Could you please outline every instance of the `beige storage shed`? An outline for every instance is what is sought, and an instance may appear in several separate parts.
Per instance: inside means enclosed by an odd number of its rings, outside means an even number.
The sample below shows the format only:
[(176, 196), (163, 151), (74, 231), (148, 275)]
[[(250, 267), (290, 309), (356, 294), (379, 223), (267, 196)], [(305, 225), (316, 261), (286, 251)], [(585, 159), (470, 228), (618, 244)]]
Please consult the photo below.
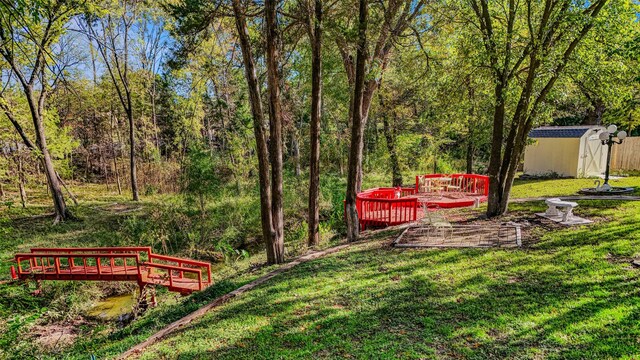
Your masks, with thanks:
[(524, 167), (524, 174), (537, 176), (556, 175), (567, 177), (597, 177), (604, 173), (606, 165), (607, 148), (602, 144), (598, 137), (599, 133), (606, 129), (601, 126), (546, 126), (533, 129), (528, 136), (533, 141), (525, 148)]

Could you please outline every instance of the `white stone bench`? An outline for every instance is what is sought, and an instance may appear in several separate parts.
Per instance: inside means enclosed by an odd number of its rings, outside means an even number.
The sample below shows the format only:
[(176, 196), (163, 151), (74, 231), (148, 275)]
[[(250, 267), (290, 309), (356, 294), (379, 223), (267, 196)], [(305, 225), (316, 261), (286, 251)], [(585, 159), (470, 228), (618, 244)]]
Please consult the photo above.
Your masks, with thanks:
[(552, 198), (545, 200), (546, 205), (547, 203), (548, 208), (545, 213), (546, 215), (551, 216), (562, 216), (562, 222), (566, 222), (573, 219), (573, 209), (579, 205), (575, 202), (564, 201), (559, 198)]

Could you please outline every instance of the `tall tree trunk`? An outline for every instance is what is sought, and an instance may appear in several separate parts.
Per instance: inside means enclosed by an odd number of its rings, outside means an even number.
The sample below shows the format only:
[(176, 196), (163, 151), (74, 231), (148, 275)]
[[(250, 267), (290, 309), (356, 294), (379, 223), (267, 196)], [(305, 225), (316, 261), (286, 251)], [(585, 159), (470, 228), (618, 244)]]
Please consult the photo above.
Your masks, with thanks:
[(466, 161), (466, 174), (472, 174), (473, 172), (475, 146), (474, 144), (475, 138), (474, 134), (475, 134), (473, 119), (475, 118), (475, 107), (474, 102), (475, 92), (473, 87), (471, 83), (471, 76), (469, 75), (466, 79), (466, 83), (468, 90), (468, 98), (470, 103), (468, 117), (468, 133), (467, 138)]
[[(363, 93), (360, 102), (362, 122), (362, 129), (366, 128), (369, 112), (375, 91), (379, 86), (381, 80), (390, 58), (391, 51), (398, 38), (417, 16), (426, 2), (425, 0), (411, 1), (394, 0), (388, 2), (385, 13), (385, 17), (375, 43), (374, 52), (369, 61), (376, 64), (375, 68), (377, 73), (368, 77), (363, 87)], [(360, 193), (363, 179), (362, 159), (358, 165), (356, 183), (356, 189)], [(344, 66), (350, 65), (344, 61), (346, 55), (342, 54)], [(347, 73), (358, 72), (347, 69)], [(365, 146), (363, 141), (361, 146)], [(355, 109), (354, 105), (351, 109)]]
[[(382, 93), (379, 93), (379, 99), (383, 124), (383, 130), (390, 159), (390, 164), (392, 172), (392, 186), (402, 186), (403, 180), (400, 170), (395, 139), (395, 126), (392, 128), (389, 122), (388, 113)], [(395, 123), (395, 114), (394, 112), (394, 125)]]
[(26, 208), (27, 200), (27, 196), (24, 181), (23, 179), (19, 179), (19, 186), (20, 202), (23, 209)]
[[(124, 90), (126, 97), (126, 104), (125, 108), (128, 120), (129, 126), (130, 162), (130, 175), (131, 181), (132, 201), (139, 201), (135, 152), (136, 143), (135, 138), (135, 127), (133, 113), (133, 108), (131, 90), (128, 75), (128, 53), (129, 49), (128, 47), (129, 29), (130, 25), (126, 25), (126, 20), (125, 25), (123, 44), (124, 48), (123, 60), (122, 81)], [(127, 3), (125, 1), (125, 12)]]
[(54, 167), (54, 165), (47, 147), (46, 140), (44, 133), (44, 127), (40, 118), (34, 120), (36, 128), (36, 142), (40, 150), (50, 192), (54, 203), (55, 213), (55, 218), (54, 223), (66, 220), (69, 216), (63, 194)]
[(606, 105), (603, 100), (599, 97), (594, 95), (590, 100), (593, 107), (587, 111), (586, 116), (584, 122), (585, 125), (601, 125), (603, 115), (606, 109)]
[(294, 173), (295, 177), (299, 177), (301, 174), (301, 166), (300, 151), (299, 142), (296, 134), (294, 133), (298, 130), (294, 130), (291, 135), (292, 149), (294, 161)]
[(499, 177), (502, 155), (505, 111), (505, 96), (504, 91), (505, 85), (503, 80), (496, 84), (494, 91), (494, 98), (496, 102), (494, 106), (493, 128), (492, 133), (492, 140), (489, 165), (488, 167), (489, 185), (487, 216), (492, 217), (500, 215), (500, 204), (502, 200), (502, 188)]
[[(127, 114), (129, 125), (129, 136), (130, 152), (129, 156), (130, 168), (130, 177), (131, 183), (132, 197), (133, 201), (139, 201), (139, 196), (137, 180), (137, 174), (135, 154), (135, 126), (133, 118), (132, 110), (130, 108), (127, 110)], [(130, 97), (129, 102), (130, 104)]]
[(280, 38), (277, 19), (277, 0), (265, 0), (266, 44), (267, 42), (266, 53), (267, 79), (269, 99), (270, 145), (271, 174), (272, 210), (272, 220), (275, 233), (274, 243), (267, 253), (271, 252), (270, 263), (284, 263), (284, 237), (283, 190), (283, 160), (282, 115), (280, 95), (280, 76), (278, 66), (280, 56), (279, 52)]
[[(129, 155), (131, 188), (133, 201), (139, 201), (139, 195), (137, 177), (135, 151), (136, 146), (135, 135), (135, 127), (133, 115), (132, 92), (129, 76), (129, 31), (130, 31), (137, 12), (135, 7), (129, 8), (130, 3), (124, 0), (121, 5), (124, 9), (121, 19), (121, 23), (113, 28), (111, 14), (107, 15), (106, 23), (102, 19), (100, 32), (96, 31), (92, 22), (87, 21), (87, 29), (96, 42), (97, 48), (104, 62), (107, 72), (111, 79), (122, 107), (126, 114), (129, 127), (129, 142), (130, 150)], [(118, 43), (117, 38), (122, 36), (122, 56), (118, 48)], [(114, 29), (121, 29), (122, 33), (114, 33)]]
[[(34, 92), (34, 85), (35, 79), (39, 78), (43, 84), (47, 84), (45, 69), (43, 64), (44, 58), (42, 51), (39, 51), (36, 61), (36, 65), (32, 73), (31, 79), (28, 83), (24, 76), (15, 64), (12, 57), (3, 54), (5, 59), (10, 63), (15, 74), (19, 77), (29, 108), (30, 113), (34, 127), (36, 139), (36, 145), (40, 151), (40, 157), (47, 179), (47, 185), (48, 192), (52, 197), (55, 217), (54, 224), (74, 217), (67, 208), (54, 165), (48, 149), (43, 121), (43, 115), (45, 107), (45, 101), (47, 92), (46, 85), (42, 88), (37, 96)], [(4, 105), (2, 109), (11, 121), (19, 135), (23, 138), (26, 146), (33, 149), (33, 143), (29, 140), (9, 109)]]
[[(46, 90), (42, 89), (37, 101), (33, 91), (33, 86), (23, 81), (23, 89), (26, 96), (35, 132), (36, 138), (35, 145), (28, 137), (8, 107), (3, 106), (2, 109), (27, 147), (31, 150), (38, 148), (40, 152), (40, 162), (43, 166), (47, 182), (47, 194), (52, 196), (55, 216), (54, 224), (74, 217), (67, 208), (62, 191), (60, 187), (60, 180), (55, 170), (47, 145), (43, 122), (41, 117), (44, 109)], [(37, 169), (39, 174), (40, 169), (38, 164)], [(40, 77), (45, 78), (42, 72)]]
[(474, 165), (474, 151), (475, 151), (473, 142), (470, 137), (467, 142), (466, 157), (466, 173), (468, 174), (472, 174), (474, 173), (473, 169)]
[[(48, 182), (48, 187), (54, 203), (55, 215), (54, 224), (72, 217), (67, 208), (65, 200), (53, 162), (48, 149), (43, 120), (42, 118), (44, 110), (45, 97), (44, 88), (40, 93), (37, 101), (34, 95), (32, 86), (27, 91), (28, 102), (34, 126), (36, 138), (36, 144), (40, 151), (40, 155)], [(46, 78), (42, 69), (41, 75), (42, 79)]]
[[(487, 216), (492, 217), (504, 214), (507, 210), (509, 196), (518, 165), (521, 160), (526, 143), (527, 136), (537, 116), (537, 112), (571, 58), (573, 52), (595, 23), (593, 19), (597, 17), (608, 0), (598, 0), (590, 2), (589, 6), (581, 11), (589, 20), (582, 23), (581, 28), (572, 39), (551, 71), (545, 70), (552, 75), (539, 86), (539, 91), (533, 91), (538, 88), (536, 81), (541, 78), (539, 72), (542, 63), (556, 46), (556, 32), (565, 31), (560, 20), (550, 21), (554, 1), (546, 0), (544, 13), (539, 22), (535, 23), (528, 19), (531, 33), (530, 51), (524, 53), (513, 69), (510, 69), (511, 47), (509, 43), (501, 69), (500, 69), (492, 25), (492, 17), (487, 2), (472, 3), (475, 12), (482, 24), (480, 28), (483, 33), (483, 38), (495, 75), (493, 136), (489, 167), (488, 171), (490, 180)], [(527, 77), (521, 88), (518, 103), (511, 117), (508, 135), (504, 139), (505, 107), (505, 100), (509, 79), (518, 72), (526, 56), (529, 60), (526, 69)], [(514, 31), (515, 2), (511, 1), (509, 6), (510, 10), (507, 22), (507, 35), (510, 40)], [(552, 16), (570, 18), (575, 14), (563, 13), (569, 8), (567, 2), (562, 11)]]
[[(309, 186), (308, 243), (310, 247), (316, 246), (320, 243), (319, 226), (319, 206), (320, 184), (320, 127), (322, 107), (322, 54), (321, 50), (322, 40), (322, 18), (323, 14), (322, 5), (322, 0), (315, 0), (315, 20), (309, 22), (309, 29), (312, 41), (311, 47), (312, 53), (312, 78), (311, 101), (310, 145), (310, 168), (309, 172), (310, 180)], [(313, 22), (313, 28), (310, 27)]]
[(352, 242), (358, 240), (359, 228), (359, 221), (356, 206), (356, 198), (358, 190), (358, 174), (360, 166), (362, 162), (363, 144), (363, 112), (362, 105), (364, 88), (366, 57), (367, 36), (366, 36), (368, 17), (368, 0), (359, 0), (358, 42), (355, 77), (353, 113), (353, 117), (351, 129), (351, 139), (348, 169), (346, 199), (347, 235), (348, 241)]
[(122, 195), (122, 188), (120, 178), (118, 163), (117, 159), (118, 157), (118, 152), (115, 147), (113, 134), (114, 130), (114, 127), (116, 127), (116, 131), (119, 134), (119, 130), (116, 126), (114, 119), (113, 113), (113, 109), (111, 109), (110, 114), (110, 136), (112, 144), (113, 150), (113, 155), (114, 173), (116, 180), (118, 195)]
[(261, 217), (262, 231), (265, 244), (267, 251), (268, 262), (272, 263), (276, 262), (274, 258), (276, 238), (272, 220), (270, 183), (268, 151), (264, 128), (264, 119), (260, 92), (259, 83), (256, 73), (255, 65), (251, 48), (244, 10), (241, 5), (239, 0), (232, 0), (235, 23), (242, 52), (246, 80), (248, 86), (250, 103), (253, 120), (255, 139), (256, 137), (256, 150), (258, 159)]
[(24, 180), (20, 178), (19, 183), (19, 187), (20, 201), (22, 208), (26, 208), (27, 201), (27, 197)]
[[(24, 172), (22, 155), (19, 150), (16, 158), (18, 167), (17, 169), (18, 173), (18, 180), (20, 199), (21, 204), (22, 208), (26, 208), (27, 196), (25, 186), (25, 176)], [(17, 142), (16, 143), (16, 149), (20, 149), (19, 148)]]

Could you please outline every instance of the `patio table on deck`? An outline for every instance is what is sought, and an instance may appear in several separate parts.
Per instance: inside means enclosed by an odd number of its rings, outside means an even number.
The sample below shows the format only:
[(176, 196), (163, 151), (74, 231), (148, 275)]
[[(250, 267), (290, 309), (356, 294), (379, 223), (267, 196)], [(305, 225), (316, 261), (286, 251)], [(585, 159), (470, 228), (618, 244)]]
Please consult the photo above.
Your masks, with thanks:
[(414, 195), (417, 199), (418, 204), (422, 209), (427, 208), (431, 209), (438, 208), (446, 208), (467, 207), (474, 206), (476, 202), (483, 201), (481, 196), (466, 195), (456, 192), (457, 193), (452, 192), (450, 193), (445, 193), (440, 195), (431, 193), (418, 193)]
[(439, 177), (437, 178), (425, 178), (423, 187), (421, 189), (417, 189), (422, 193), (426, 194), (435, 192), (436, 190), (439, 194), (443, 189), (446, 190), (448, 186), (450, 186), (452, 179), (451, 177)]

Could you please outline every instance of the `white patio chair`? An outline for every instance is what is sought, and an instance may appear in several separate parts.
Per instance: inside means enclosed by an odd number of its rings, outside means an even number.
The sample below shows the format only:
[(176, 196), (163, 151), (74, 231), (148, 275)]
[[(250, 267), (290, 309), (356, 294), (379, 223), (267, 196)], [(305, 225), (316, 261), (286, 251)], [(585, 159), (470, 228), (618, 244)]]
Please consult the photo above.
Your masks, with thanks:
[(423, 205), (423, 211), (424, 215), (420, 221), (421, 225), (421, 235), (424, 235), (424, 231), (429, 228), (433, 228), (435, 237), (441, 238), (443, 240), (451, 236), (452, 232), (452, 224), (448, 221), (441, 210), (438, 206), (432, 206), (430, 210), (426, 202)]

